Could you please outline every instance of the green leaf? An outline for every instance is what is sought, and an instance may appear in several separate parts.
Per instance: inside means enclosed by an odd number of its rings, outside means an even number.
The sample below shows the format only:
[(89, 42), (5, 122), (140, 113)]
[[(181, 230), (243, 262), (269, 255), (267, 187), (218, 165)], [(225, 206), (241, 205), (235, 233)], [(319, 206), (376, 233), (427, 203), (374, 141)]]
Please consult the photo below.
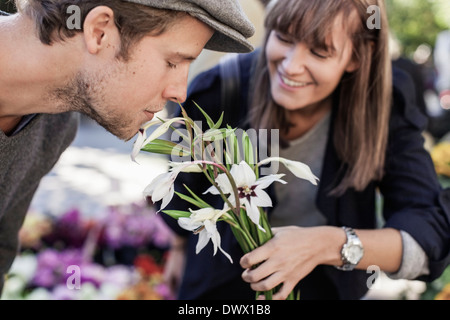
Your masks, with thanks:
[(204, 110), (194, 101), (193, 100), (194, 105), (201, 111), (205, 118), (208, 124), (209, 128), (214, 128), (215, 125), (214, 122)]
[(186, 189), (191, 193), (192, 197), (178, 192), (175, 192), (181, 199), (199, 208), (203, 208), (212, 207), (209, 205), (204, 201), (193, 193), (190, 189), (185, 186)]
[(254, 155), (253, 151), (254, 151), (252, 142), (251, 142), (250, 138), (247, 133), (248, 132), (244, 132), (242, 139), (242, 143), (244, 148), (244, 159), (252, 168), (256, 162), (255, 163)]
[(245, 239), (245, 234), (243, 230), (241, 228), (237, 227), (230, 226), (234, 236), (235, 237), (244, 253), (248, 253), (253, 250), (252, 249), (251, 247)]
[(178, 145), (172, 142), (158, 139), (156, 139), (142, 148), (142, 151), (151, 153), (169, 155), (188, 156), (190, 155), (189, 151), (184, 149)]
[(258, 233), (259, 245), (262, 245), (269, 241), (273, 236), (272, 232), (271, 227), (268, 221), (266, 212), (261, 208), (259, 208), (260, 214), (260, 223), (262, 227), (267, 232), (262, 232), (258, 227), (257, 229)]
[(180, 104), (182, 103), (179, 103), (179, 107), (180, 107), (183, 118), (188, 119), (189, 119), (189, 117), (186, 111), (182, 105)]
[(192, 191), (188, 186), (184, 185), (185, 188), (191, 195), (196, 201), (200, 203), (200, 206), (198, 207), (203, 208), (212, 207)]
[(199, 208), (203, 208), (201, 202), (198, 201), (193, 198), (183, 194), (176, 192), (175, 192), (181, 199), (190, 203)]
[(227, 126), (228, 129), (234, 131), (231, 131), (227, 140), (225, 140), (225, 153), (228, 154), (228, 155), (231, 160), (230, 164), (236, 164), (240, 163), (241, 159), (239, 147), (239, 143), (236, 135), (234, 129), (233, 129), (229, 126)]
[(191, 213), (191, 212), (184, 211), (172, 210), (164, 210), (163, 213), (168, 215), (177, 220), (180, 218), (186, 218), (190, 217)]
[(212, 129), (207, 131), (200, 137), (195, 137), (197, 138), (195, 139), (200, 138), (204, 141), (218, 141), (223, 140), (228, 137), (232, 135), (235, 131), (237, 129), (227, 129), (223, 128), (221, 129)]
[(221, 116), (218, 121), (214, 126), (213, 129), (219, 129), (221, 127), (223, 120), (224, 116), (224, 112), (222, 112)]
[(195, 122), (192, 121), (192, 119), (190, 119), (187, 113), (181, 104), (179, 102), (179, 106), (181, 110), (182, 114), (182, 116), (186, 119), (185, 122), (186, 130), (187, 130), (190, 137), (191, 138), (183, 138), (184, 140), (188, 142), (189, 140), (192, 145), (192, 140), (194, 136), (193, 128), (190, 122), (194, 123), (195, 126)]

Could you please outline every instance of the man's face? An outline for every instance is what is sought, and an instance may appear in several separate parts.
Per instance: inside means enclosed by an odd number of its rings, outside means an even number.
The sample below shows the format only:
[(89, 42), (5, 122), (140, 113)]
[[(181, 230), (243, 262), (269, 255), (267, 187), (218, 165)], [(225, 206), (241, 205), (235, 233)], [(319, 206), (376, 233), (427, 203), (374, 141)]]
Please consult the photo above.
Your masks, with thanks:
[(143, 124), (151, 120), (156, 112), (160, 112), (169, 100), (177, 102), (184, 102), (186, 98), (188, 74), (190, 64), (200, 53), (213, 34), (213, 30), (206, 25), (194, 18), (188, 16), (183, 18), (160, 36), (153, 37), (149, 36), (140, 41), (135, 47), (131, 48), (131, 55), (127, 62), (115, 59), (106, 64), (96, 67), (91, 67), (78, 74), (71, 88), (63, 88), (62, 92), (66, 90), (72, 90), (70, 102), (74, 109), (87, 115), (95, 120), (107, 130), (121, 139), (128, 140), (132, 138)]

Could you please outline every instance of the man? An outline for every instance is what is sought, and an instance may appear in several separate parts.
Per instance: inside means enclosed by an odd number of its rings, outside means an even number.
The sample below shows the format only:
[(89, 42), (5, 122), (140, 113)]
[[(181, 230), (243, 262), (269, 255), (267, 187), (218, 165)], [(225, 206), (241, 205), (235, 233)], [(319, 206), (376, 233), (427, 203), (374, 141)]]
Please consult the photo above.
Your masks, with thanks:
[(41, 178), (48, 173), (75, 136), (77, 121), (74, 111), (86, 114), (119, 138), (129, 141), (144, 123), (148, 121), (170, 101), (181, 102), (185, 101), (189, 65), (199, 55), (203, 48), (220, 51), (248, 52), (254, 49), (247, 40), (255, 31), (236, 0), (82, 0), (15, 0), (19, 13), (9, 16), (0, 13), (0, 242), (0, 291), (3, 284), (3, 276), (9, 269), (18, 249), (18, 233), (32, 198)]

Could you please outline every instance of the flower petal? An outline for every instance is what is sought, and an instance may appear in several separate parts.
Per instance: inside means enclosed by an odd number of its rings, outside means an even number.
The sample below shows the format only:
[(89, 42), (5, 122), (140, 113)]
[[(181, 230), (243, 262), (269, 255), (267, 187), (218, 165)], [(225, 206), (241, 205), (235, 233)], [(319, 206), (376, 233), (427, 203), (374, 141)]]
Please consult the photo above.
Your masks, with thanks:
[(230, 262), (231, 263), (233, 263), (233, 261), (231, 257), (221, 246), (221, 238), (219, 233), (216, 233), (215, 238), (212, 238), (216, 244), (219, 249), (225, 256)]
[(143, 191), (145, 197), (153, 197), (153, 194), (156, 188), (160, 185), (164, 183), (167, 179), (169, 174), (167, 173), (162, 173), (152, 180), (152, 182), (144, 189), (144, 193)]
[(171, 201), (174, 195), (174, 189), (173, 185), (172, 185), (167, 194), (163, 197), (161, 205), (158, 211), (160, 211), (164, 210)]
[(217, 248), (218, 249), (228, 258), (231, 263), (233, 263), (233, 261), (230, 255), (224, 251), (221, 247), (221, 239), (220, 234), (217, 230), (216, 224), (209, 221), (205, 221), (205, 227), (213, 243), (214, 249), (214, 256), (217, 252)]
[[(233, 192), (233, 189), (226, 174), (220, 174), (216, 177), (215, 181), (224, 194), (229, 194)], [(202, 194), (210, 193), (216, 195), (220, 194), (219, 190), (214, 186), (212, 186)]]
[(203, 194), (212, 193), (210, 194), (216, 195), (220, 194), (219, 190), (214, 186), (212, 186), (206, 190)]
[(227, 257), (229, 261), (233, 264), (233, 261), (230, 255), (225, 251), (221, 248), (220, 243), (220, 238), (219, 241), (219, 250)]
[(144, 142), (146, 139), (146, 132), (144, 129), (140, 129), (136, 140), (133, 146), (131, 157), (132, 161), (137, 163), (136, 158), (143, 146)]
[(249, 201), (245, 199), (244, 202), (244, 203), (246, 210), (248, 216), (251, 220), (258, 228), (264, 232), (266, 231), (261, 227), (259, 223), (260, 221), (260, 212), (258, 207), (250, 201), (249, 203)]
[(179, 121), (183, 121), (186, 119), (179, 117), (175, 118), (173, 118), (161, 124), (158, 128), (154, 130), (150, 136), (145, 140), (144, 145), (148, 144), (149, 143), (158, 138), (168, 131), (171, 125), (176, 122)]
[(226, 174), (219, 174), (215, 180), (221, 190), (226, 194), (232, 193), (233, 191), (233, 189), (229, 180)]
[(310, 181), (313, 185), (317, 185), (317, 181), (319, 180), (312, 172), (310, 168), (310, 167), (303, 163), (296, 161), (287, 160), (285, 163), (286, 166), (296, 177)]
[(219, 238), (219, 243), (220, 241), (220, 236), (217, 230), (216, 225), (216, 224), (208, 220), (206, 220), (205, 222), (204, 220), (204, 225), (210, 239), (212, 240), (214, 249), (213, 254), (214, 256), (217, 252), (218, 245), (217, 240), (217, 235)]
[(149, 128), (153, 126), (161, 123), (159, 120), (157, 121), (153, 121), (149, 122), (146, 124), (139, 130), (137, 138), (133, 146), (131, 157), (132, 161), (137, 163), (136, 158), (142, 148), (147, 144), (146, 139), (147, 141), (147, 132), (146, 132)]
[(248, 164), (244, 161), (243, 161), (238, 165), (233, 165), (230, 171), (230, 172), (234, 179), (238, 187), (249, 186), (253, 185), (256, 181), (256, 176), (254, 172)]
[(208, 232), (204, 228), (199, 234), (199, 238), (196, 247), (196, 254), (198, 254), (208, 243), (210, 239), (210, 236)]
[(177, 172), (168, 172), (158, 175), (151, 183), (151, 184), (146, 187), (144, 191), (144, 195), (146, 198), (151, 197), (153, 203), (156, 203), (158, 201), (163, 200), (162, 204), (159, 211), (163, 210), (170, 202), (172, 200), (174, 193), (174, 182), (178, 174)]
[(202, 223), (192, 221), (192, 219), (183, 217), (178, 219), (178, 223), (180, 227), (186, 230), (190, 231), (194, 231), (201, 227), (202, 225)]
[(147, 196), (151, 196), (154, 201), (158, 201), (162, 199), (166, 194), (170, 192), (170, 188), (172, 187), (175, 180), (172, 173), (168, 172), (170, 173), (166, 173), (162, 174), (155, 178), (155, 179), (144, 191), (144, 192)]
[(251, 197), (251, 200), (249, 201), (253, 202), (251, 203), (259, 207), (271, 207), (272, 205), (272, 201), (270, 197), (266, 192), (261, 189), (257, 188), (255, 188), (254, 191), (256, 195), (256, 197)]
[(259, 165), (263, 165), (273, 161), (277, 161), (283, 163), (289, 171), (290, 170), (296, 177), (310, 181), (313, 185), (317, 185), (317, 181), (319, 181), (319, 177), (318, 179), (312, 172), (309, 166), (301, 162), (289, 160), (284, 158), (278, 157), (271, 157), (273, 158), (268, 158), (257, 164)]
[(169, 170), (177, 171), (185, 173), (201, 173), (202, 171), (201, 167), (197, 164), (199, 163), (187, 162), (169, 162), (169, 166), (171, 169)]
[(216, 212), (220, 212), (219, 210), (215, 210), (214, 208), (207, 207), (209, 208), (204, 208), (197, 210), (195, 210), (189, 209), (192, 214), (191, 215), (191, 219), (202, 223), (208, 220), (211, 220), (215, 218)]
[(281, 178), (285, 176), (285, 174), (279, 174), (275, 175), (271, 175), (265, 176), (257, 180), (255, 183), (257, 185), (262, 189), (264, 189), (268, 187), (274, 182), (279, 182), (283, 184), (287, 184), (287, 182), (281, 179)]

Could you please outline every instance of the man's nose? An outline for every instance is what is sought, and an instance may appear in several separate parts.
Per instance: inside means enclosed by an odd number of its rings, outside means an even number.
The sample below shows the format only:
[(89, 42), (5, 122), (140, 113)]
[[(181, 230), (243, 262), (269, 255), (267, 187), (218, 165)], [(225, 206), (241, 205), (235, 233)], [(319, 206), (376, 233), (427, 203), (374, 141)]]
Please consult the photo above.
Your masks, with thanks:
[(179, 72), (177, 77), (173, 77), (166, 87), (163, 93), (163, 98), (172, 101), (176, 103), (184, 103), (187, 98), (188, 71), (187, 69), (181, 76)]

